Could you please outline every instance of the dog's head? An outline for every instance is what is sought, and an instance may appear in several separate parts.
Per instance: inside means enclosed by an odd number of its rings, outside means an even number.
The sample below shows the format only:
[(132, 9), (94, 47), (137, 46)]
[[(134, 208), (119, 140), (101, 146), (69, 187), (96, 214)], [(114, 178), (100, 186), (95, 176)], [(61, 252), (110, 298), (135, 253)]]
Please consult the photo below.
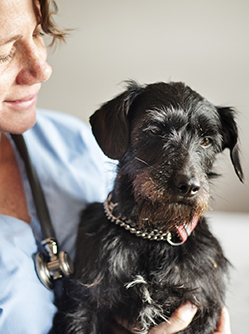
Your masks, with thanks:
[(172, 225), (198, 218), (205, 212), (209, 201), (209, 179), (213, 176), (212, 167), (216, 154), (228, 147), (234, 168), (240, 180), (243, 181), (243, 174), (239, 158), (238, 137), (238, 132), (232, 108), (216, 107), (201, 96), (182, 83), (157, 83), (145, 86), (140, 86), (134, 82), (130, 82), (125, 92), (105, 104), (91, 116), (90, 121), (94, 135), (103, 152), (110, 158), (120, 160), (120, 172), (129, 176), (133, 186), (134, 196), (139, 208), (140, 221), (149, 221), (155, 224), (165, 223), (165, 216), (167, 220), (167, 224)]

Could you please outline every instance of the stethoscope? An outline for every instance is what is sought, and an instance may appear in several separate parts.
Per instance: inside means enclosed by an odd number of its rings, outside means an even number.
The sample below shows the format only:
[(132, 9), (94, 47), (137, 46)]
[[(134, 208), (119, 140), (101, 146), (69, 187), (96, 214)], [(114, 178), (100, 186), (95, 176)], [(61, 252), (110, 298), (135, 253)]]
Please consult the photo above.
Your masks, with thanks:
[(55, 281), (56, 281), (64, 277), (69, 277), (73, 272), (73, 265), (68, 253), (59, 250), (58, 244), (53, 226), (50, 217), (45, 198), (40, 182), (35, 169), (31, 161), (25, 141), (22, 135), (10, 134), (17, 147), (24, 162), (33, 197), (43, 236), (39, 246), (40, 246), (41, 251), (34, 255), (34, 259), (36, 272), (38, 277), (44, 286), (49, 289), (54, 289)]

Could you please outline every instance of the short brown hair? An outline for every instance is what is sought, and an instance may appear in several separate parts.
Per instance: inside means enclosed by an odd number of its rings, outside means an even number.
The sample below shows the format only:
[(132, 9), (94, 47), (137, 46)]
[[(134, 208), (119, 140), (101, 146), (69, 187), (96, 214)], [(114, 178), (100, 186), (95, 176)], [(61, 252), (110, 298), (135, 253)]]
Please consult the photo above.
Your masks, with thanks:
[(51, 36), (52, 40), (51, 45), (52, 45), (56, 42), (54, 41), (60, 40), (65, 41), (65, 38), (67, 34), (67, 30), (66, 29), (62, 29), (58, 27), (53, 18), (54, 15), (58, 12), (58, 8), (56, 2), (53, 0), (38, 0), (40, 5), (40, 9), (38, 14), (37, 9), (37, 0), (33, 0), (35, 9), (40, 20), (42, 29), (44, 33)]

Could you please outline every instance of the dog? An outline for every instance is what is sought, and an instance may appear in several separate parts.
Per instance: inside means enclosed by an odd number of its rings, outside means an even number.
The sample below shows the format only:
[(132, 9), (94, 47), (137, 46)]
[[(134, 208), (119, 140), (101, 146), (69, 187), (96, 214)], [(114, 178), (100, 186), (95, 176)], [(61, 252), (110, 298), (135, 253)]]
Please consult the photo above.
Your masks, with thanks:
[(59, 310), (53, 322), (58, 333), (103, 334), (111, 333), (124, 323), (131, 333), (146, 333), (154, 326), (169, 319), (172, 314), (179, 306), (188, 301), (197, 306), (198, 310), (193, 320), (187, 328), (180, 332), (186, 334), (212, 334), (216, 330), (224, 303), (229, 264), (218, 242), (211, 233), (204, 215), (210, 201), (210, 184), (216, 175), (212, 169), (216, 155), (225, 149), (229, 148), (232, 163), (239, 179), (243, 182), (243, 174), (239, 155), (238, 134), (234, 110), (229, 107), (216, 107), (196, 92), (181, 82), (157, 83), (142, 86), (131, 80), (124, 92), (105, 104), (90, 117), (93, 133), (101, 149), (109, 158), (118, 160), (117, 173), (113, 189), (104, 203), (92, 203), (83, 212), (79, 226), (74, 276), (65, 282), (64, 295), (58, 306)]

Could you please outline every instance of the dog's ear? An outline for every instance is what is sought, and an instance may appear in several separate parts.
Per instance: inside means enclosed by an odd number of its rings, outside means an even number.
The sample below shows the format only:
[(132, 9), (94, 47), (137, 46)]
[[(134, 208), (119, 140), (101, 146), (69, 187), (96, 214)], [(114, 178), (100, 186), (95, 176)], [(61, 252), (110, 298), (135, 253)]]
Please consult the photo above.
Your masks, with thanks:
[(129, 126), (127, 116), (132, 103), (137, 95), (144, 89), (134, 81), (130, 81), (128, 85), (127, 90), (115, 98), (106, 103), (90, 117), (90, 123), (92, 127), (92, 131), (100, 147), (106, 156), (112, 159), (119, 159), (125, 154), (128, 147), (129, 139)]
[(234, 118), (235, 113), (233, 109), (229, 107), (216, 107), (220, 117), (222, 127), (222, 131), (223, 143), (222, 149), (229, 148), (230, 150), (230, 157), (237, 175), (242, 183), (243, 183), (244, 178), (243, 171), (241, 166), (239, 153), (238, 136), (238, 129), (235, 120), (235, 116)]

